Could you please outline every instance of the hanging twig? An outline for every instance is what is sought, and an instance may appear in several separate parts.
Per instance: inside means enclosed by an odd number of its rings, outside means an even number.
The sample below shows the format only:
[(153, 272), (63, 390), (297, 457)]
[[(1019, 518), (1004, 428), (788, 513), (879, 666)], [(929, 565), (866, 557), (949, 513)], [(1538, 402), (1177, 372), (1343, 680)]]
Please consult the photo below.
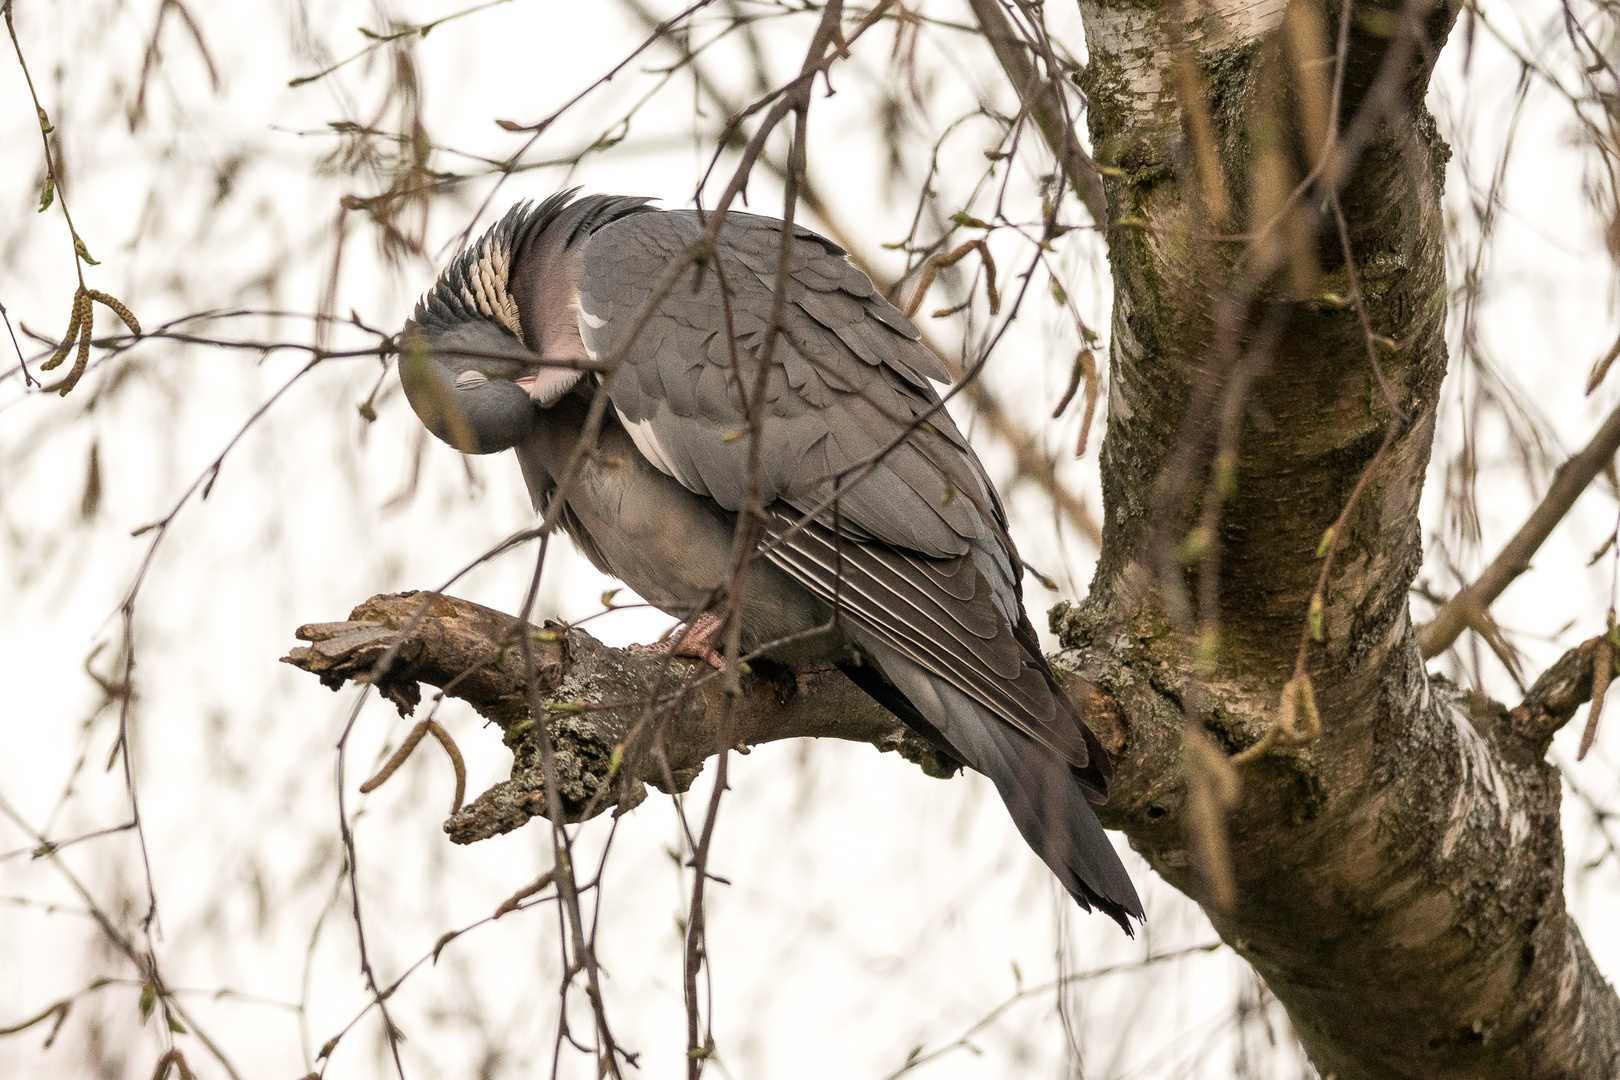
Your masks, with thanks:
[(55, 201), (59, 206), (69, 230), (74, 250), (74, 262), (78, 283), (72, 303), (69, 328), (60, 346), (50, 359), (41, 366), (43, 370), (52, 370), (63, 362), (68, 352), (77, 344), (78, 353), (73, 367), (64, 379), (42, 389), (64, 396), (74, 388), (88, 365), (93, 329), (93, 302), (102, 303), (116, 313), (136, 336), (141, 333), (138, 321), (122, 302), (102, 291), (89, 289), (84, 281), (83, 264), (98, 265), (73, 224), (65, 193), (58, 189), (57, 171), (49, 137), (55, 129), (38, 97), (15, 30), (11, 0), (6, 0), (0, 8), (35, 107), (41, 135), (46, 171), (46, 180), (39, 207), (42, 213)]
[(454, 740), (445, 729), (434, 720), (428, 719), (417, 723), (401, 745), (375, 775), (360, 785), (361, 793), (369, 793), (385, 783), (411, 755), (425, 736), (431, 734), (443, 747), (452, 764), (456, 782), (451, 812), (452, 816), (459, 811), (464, 801), (466, 784), (466, 771), (463, 758)]

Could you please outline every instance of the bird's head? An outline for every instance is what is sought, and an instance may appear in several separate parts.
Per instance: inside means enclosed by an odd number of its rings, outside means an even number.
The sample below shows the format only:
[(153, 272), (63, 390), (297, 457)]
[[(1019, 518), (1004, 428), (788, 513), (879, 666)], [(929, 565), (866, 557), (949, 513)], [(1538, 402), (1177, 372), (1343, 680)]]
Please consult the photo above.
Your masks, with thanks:
[(551, 364), (528, 346), (516, 296), (524, 259), (535, 240), (556, 215), (559, 200), (553, 199), (539, 205), (520, 203), (450, 263), (417, 307), (401, 338), (399, 367), (402, 386), (415, 413), (434, 435), (464, 453), (489, 454), (509, 449), (531, 434), (543, 420), (540, 410), (556, 402), (581, 379), (581, 371)]

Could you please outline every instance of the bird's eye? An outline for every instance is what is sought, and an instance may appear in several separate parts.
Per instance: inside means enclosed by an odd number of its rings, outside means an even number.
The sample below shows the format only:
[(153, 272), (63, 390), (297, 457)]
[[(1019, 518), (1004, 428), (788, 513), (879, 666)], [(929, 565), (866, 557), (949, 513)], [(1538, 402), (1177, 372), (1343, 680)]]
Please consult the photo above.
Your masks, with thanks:
[(455, 384), (458, 389), (469, 389), (484, 385), (489, 382), (488, 377), (481, 372), (474, 370), (467, 370), (458, 375)]

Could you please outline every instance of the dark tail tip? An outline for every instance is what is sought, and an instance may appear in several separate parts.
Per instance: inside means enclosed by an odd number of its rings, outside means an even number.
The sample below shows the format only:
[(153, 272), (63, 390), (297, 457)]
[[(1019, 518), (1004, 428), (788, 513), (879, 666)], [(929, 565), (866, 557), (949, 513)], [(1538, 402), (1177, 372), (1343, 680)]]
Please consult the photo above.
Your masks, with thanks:
[(1096, 816), (1082, 784), (1059, 757), (1006, 725), (999, 725), (992, 739), (1001, 753), (983, 762), (981, 769), (995, 783), (1016, 825), (1034, 851), (1044, 860), (1084, 910), (1099, 910), (1114, 920), (1127, 935), (1135, 936), (1131, 920), (1144, 920), (1142, 904), (1124, 866)]

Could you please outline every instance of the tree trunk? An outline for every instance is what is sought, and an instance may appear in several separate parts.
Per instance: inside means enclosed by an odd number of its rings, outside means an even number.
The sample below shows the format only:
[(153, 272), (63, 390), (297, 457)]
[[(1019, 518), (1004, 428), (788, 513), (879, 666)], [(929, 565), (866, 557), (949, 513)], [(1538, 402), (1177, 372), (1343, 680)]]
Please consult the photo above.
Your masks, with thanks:
[[(1347, 269), (1337, 223), (1316, 190), (1289, 209), (1278, 200), (1312, 164), (1310, 60), (1331, 58), (1338, 14), (1330, 12), (1312, 50), (1309, 7), (1213, 0), (1182, 25), (1178, 5), (1081, 0), (1089, 50), (1090, 123), (1116, 221), (1110, 244), (1115, 300), (1108, 432), (1103, 450), (1104, 544), (1087, 601), (1052, 618), (1075, 666), (1121, 702), (1116, 788), (1104, 814), (1169, 882), (1201, 901), (1223, 939), (1253, 964), (1281, 1000), (1323, 1077), (1612, 1077), (1620, 1073), (1620, 1009), (1564, 910), (1559, 774), (1544, 758), (1550, 730), (1516, 731), (1499, 705), (1472, 701), (1423, 671), (1406, 597), (1421, 560), (1418, 506), (1445, 366), (1445, 272), (1440, 198), (1448, 153), (1421, 101), (1431, 64), (1455, 11), (1407, 4), (1422, 33), (1400, 33), (1402, 8), (1359, 4), (1348, 36), (1340, 130), (1365, 146), (1354, 162), (1328, 160), (1322, 175), (1342, 174), (1342, 208), (1355, 274)], [(1321, 637), (1304, 654), (1323, 733), (1309, 745), (1275, 745), (1241, 768), (1242, 794), (1225, 816), (1236, 899), (1223, 909), (1194, 868), (1198, 823), (1178, 761), (1189, 704), (1222, 750), (1237, 754), (1267, 736), (1308, 626), (1325, 546), (1334, 560), (1319, 602)], [(1201, 609), (1197, 623), (1219, 634), (1200, 643), (1165, 594), (1164, 550), (1183, 556), (1211, 483), (1228, 486), (1214, 534), (1198, 538), (1200, 560), (1219, 558), (1218, 618)], [(1214, 418), (1239, 412), (1236, 460), (1221, 459)], [(1388, 392), (1382, 391), (1353, 302), (1359, 284)], [(1257, 233), (1280, 216), (1273, 238), (1231, 245), (1206, 238), (1218, 231)], [(1203, 679), (1189, 660), (1202, 648), (1214, 658)]]

